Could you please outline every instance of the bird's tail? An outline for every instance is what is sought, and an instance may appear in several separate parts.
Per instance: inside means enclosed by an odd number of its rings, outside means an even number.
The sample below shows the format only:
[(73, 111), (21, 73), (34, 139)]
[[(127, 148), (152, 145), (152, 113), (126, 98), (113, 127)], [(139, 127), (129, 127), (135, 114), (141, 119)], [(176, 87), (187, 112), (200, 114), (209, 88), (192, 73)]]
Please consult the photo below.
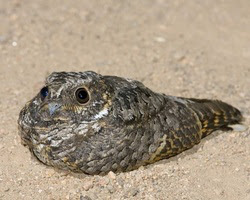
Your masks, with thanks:
[(190, 104), (189, 103), (190, 106), (195, 112), (198, 116), (201, 122), (202, 126), (202, 138), (208, 135), (212, 132), (216, 130), (221, 129), (232, 130), (233, 128), (229, 126), (242, 123), (243, 117), (240, 111), (236, 108), (228, 104), (218, 100), (196, 99), (190, 98), (192, 99), (188, 99)]

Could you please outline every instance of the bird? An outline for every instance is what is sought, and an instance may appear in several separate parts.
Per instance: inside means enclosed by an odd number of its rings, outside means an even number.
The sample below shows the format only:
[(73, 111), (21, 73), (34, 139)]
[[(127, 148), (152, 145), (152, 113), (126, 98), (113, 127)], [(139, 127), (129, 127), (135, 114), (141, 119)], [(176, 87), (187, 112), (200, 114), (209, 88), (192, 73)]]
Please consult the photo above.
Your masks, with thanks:
[(202, 99), (178, 97), (155, 92), (136, 80), (114, 76), (102, 75), (92, 71), (83, 72), (53, 72), (47, 77), (44, 85), (35, 97), (26, 103), (20, 112), (18, 120), (18, 131), (22, 142), (39, 161), (49, 166), (64, 170), (92, 175), (104, 175), (110, 172), (119, 173), (137, 169), (142, 166), (154, 163), (160, 160), (172, 157), (196, 145), (205, 137), (216, 130), (232, 130), (234, 126), (242, 127), (243, 116), (237, 108), (219, 100)]

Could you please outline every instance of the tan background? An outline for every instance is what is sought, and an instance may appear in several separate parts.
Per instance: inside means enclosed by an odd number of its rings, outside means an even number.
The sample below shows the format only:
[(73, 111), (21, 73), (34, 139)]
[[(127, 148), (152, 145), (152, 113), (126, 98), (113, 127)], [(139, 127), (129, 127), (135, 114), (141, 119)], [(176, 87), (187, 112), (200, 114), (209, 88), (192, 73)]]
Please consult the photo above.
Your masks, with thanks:
[(188, 199), (192, 200), (223, 199), (228, 200), (233, 199), (250, 200), (250, 130), (241, 133), (233, 132), (215, 132), (194, 148), (176, 157), (130, 172), (116, 175), (112, 174), (103, 177), (69, 174), (44, 166), (32, 158), (28, 150), (20, 144), (16, 123), (20, 109), (39, 91), (46, 76), (53, 71), (78, 71), (93, 70), (103, 74), (123, 76), (139, 80), (154, 90), (168, 94), (201, 98), (217, 98), (232, 104), (242, 110), (246, 119), (246, 124), (250, 125), (250, 0), (213, 0), (207, 1), (197, 0), (117, 1), (21, 0), (0, 0), (0, 199), (115, 199)]

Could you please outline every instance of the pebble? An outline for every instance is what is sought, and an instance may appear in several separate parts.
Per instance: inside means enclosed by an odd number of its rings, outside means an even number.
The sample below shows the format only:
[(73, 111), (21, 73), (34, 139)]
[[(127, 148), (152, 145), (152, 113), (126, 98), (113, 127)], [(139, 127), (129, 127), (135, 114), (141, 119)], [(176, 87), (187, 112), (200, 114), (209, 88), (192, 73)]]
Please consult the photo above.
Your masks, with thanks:
[(93, 182), (91, 181), (85, 181), (83, 185), (83, 189), (86, 191), (90, 190), (89, 189), (93, 187)]
[(51, 177), (54, 176), (55, 172), (55, 170), (53, 169), (47, 168), (49, 169), (46, 169), (45, 173), (47, 177)]
[(110, 193), (114, 193), (115, 191), (115, 189), (112, 185), (108, 185), (107, 188), (109, 192)]
[(110, 180), (106, 177), (100, 177), (100, 178), (97, 182), (97, 184), (101, 186), (102, 187), (103, 187), (109, 184)]
[(239, 168), (235, 168), (236, 173), (237, 172), (241, 170)]
[(114, 180), (115, 178), (116, 180), (116, 174), (114, 172), (110, 171), (108, 174), (108, 176), (109, 178)]
[(92, 200), (89, 196), (85, 195), (81, 195), (80, 198), (80, 200)]
[(157, 42), (162, 43), (166, 42), (166, 39), (162, 37), (156, 37), (153, 39)]
[(13, 47), (16, 47), (17, 46), (17, 42), (15, 41), (13, 41), (12, 44)]
[(130, 191), (131, 196), (136, 196), (139, 192), (140, 191), (136, 188), (132, 188)]
[(175, 60), (180, 61), (184, 60), (185, 58), (185, 54), (181, 52), (175, 52), (173, 56)]
[(247, 138), (245, 137), (249, 137), (250, 135), (250, 130), (247, 131), (242, 133), (241, 132), (241, 136)]
[(65, 197), (65, 199), (69, 200), (70, 198), (70, 194), (67, 194)]
[(118, 178), (117, 181), (118, 186), (119, 184), (119, 188), (122, 188), (124, 185), (124, 180), (122, 178)]
[(197, 151), (200, 152), (204, 151), (203, 150), (203, 146), (200, 146)]

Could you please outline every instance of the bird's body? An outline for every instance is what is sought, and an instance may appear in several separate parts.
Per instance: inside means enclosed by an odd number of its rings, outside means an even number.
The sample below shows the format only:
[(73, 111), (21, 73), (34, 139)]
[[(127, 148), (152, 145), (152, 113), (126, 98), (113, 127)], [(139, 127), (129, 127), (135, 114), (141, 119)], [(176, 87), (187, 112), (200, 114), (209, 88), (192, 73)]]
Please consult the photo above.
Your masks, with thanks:
[(153, 92), (138, 81), (111, 76), (104, 76), (91, 72), (68, 73), (64, 72), (51, 74), (47, 79), (45, 86), (38, 95), (25, 105), (20, 114), (18, 123), (21, 137), (23, 142), (40, 161), (48, 165), (63, 169), (90, 174), (104, 174), (110, 171), (117, 172), (133, 170), (143, 165), (155, 162), (158, 160), (176, 155), (200, 142), (201, 139), (215, 130), (228, 127), (228, 125), (241, 123), (242, 116), (239, 110), (223, 102), (216, 100), (192, 99), (170, 96)]

